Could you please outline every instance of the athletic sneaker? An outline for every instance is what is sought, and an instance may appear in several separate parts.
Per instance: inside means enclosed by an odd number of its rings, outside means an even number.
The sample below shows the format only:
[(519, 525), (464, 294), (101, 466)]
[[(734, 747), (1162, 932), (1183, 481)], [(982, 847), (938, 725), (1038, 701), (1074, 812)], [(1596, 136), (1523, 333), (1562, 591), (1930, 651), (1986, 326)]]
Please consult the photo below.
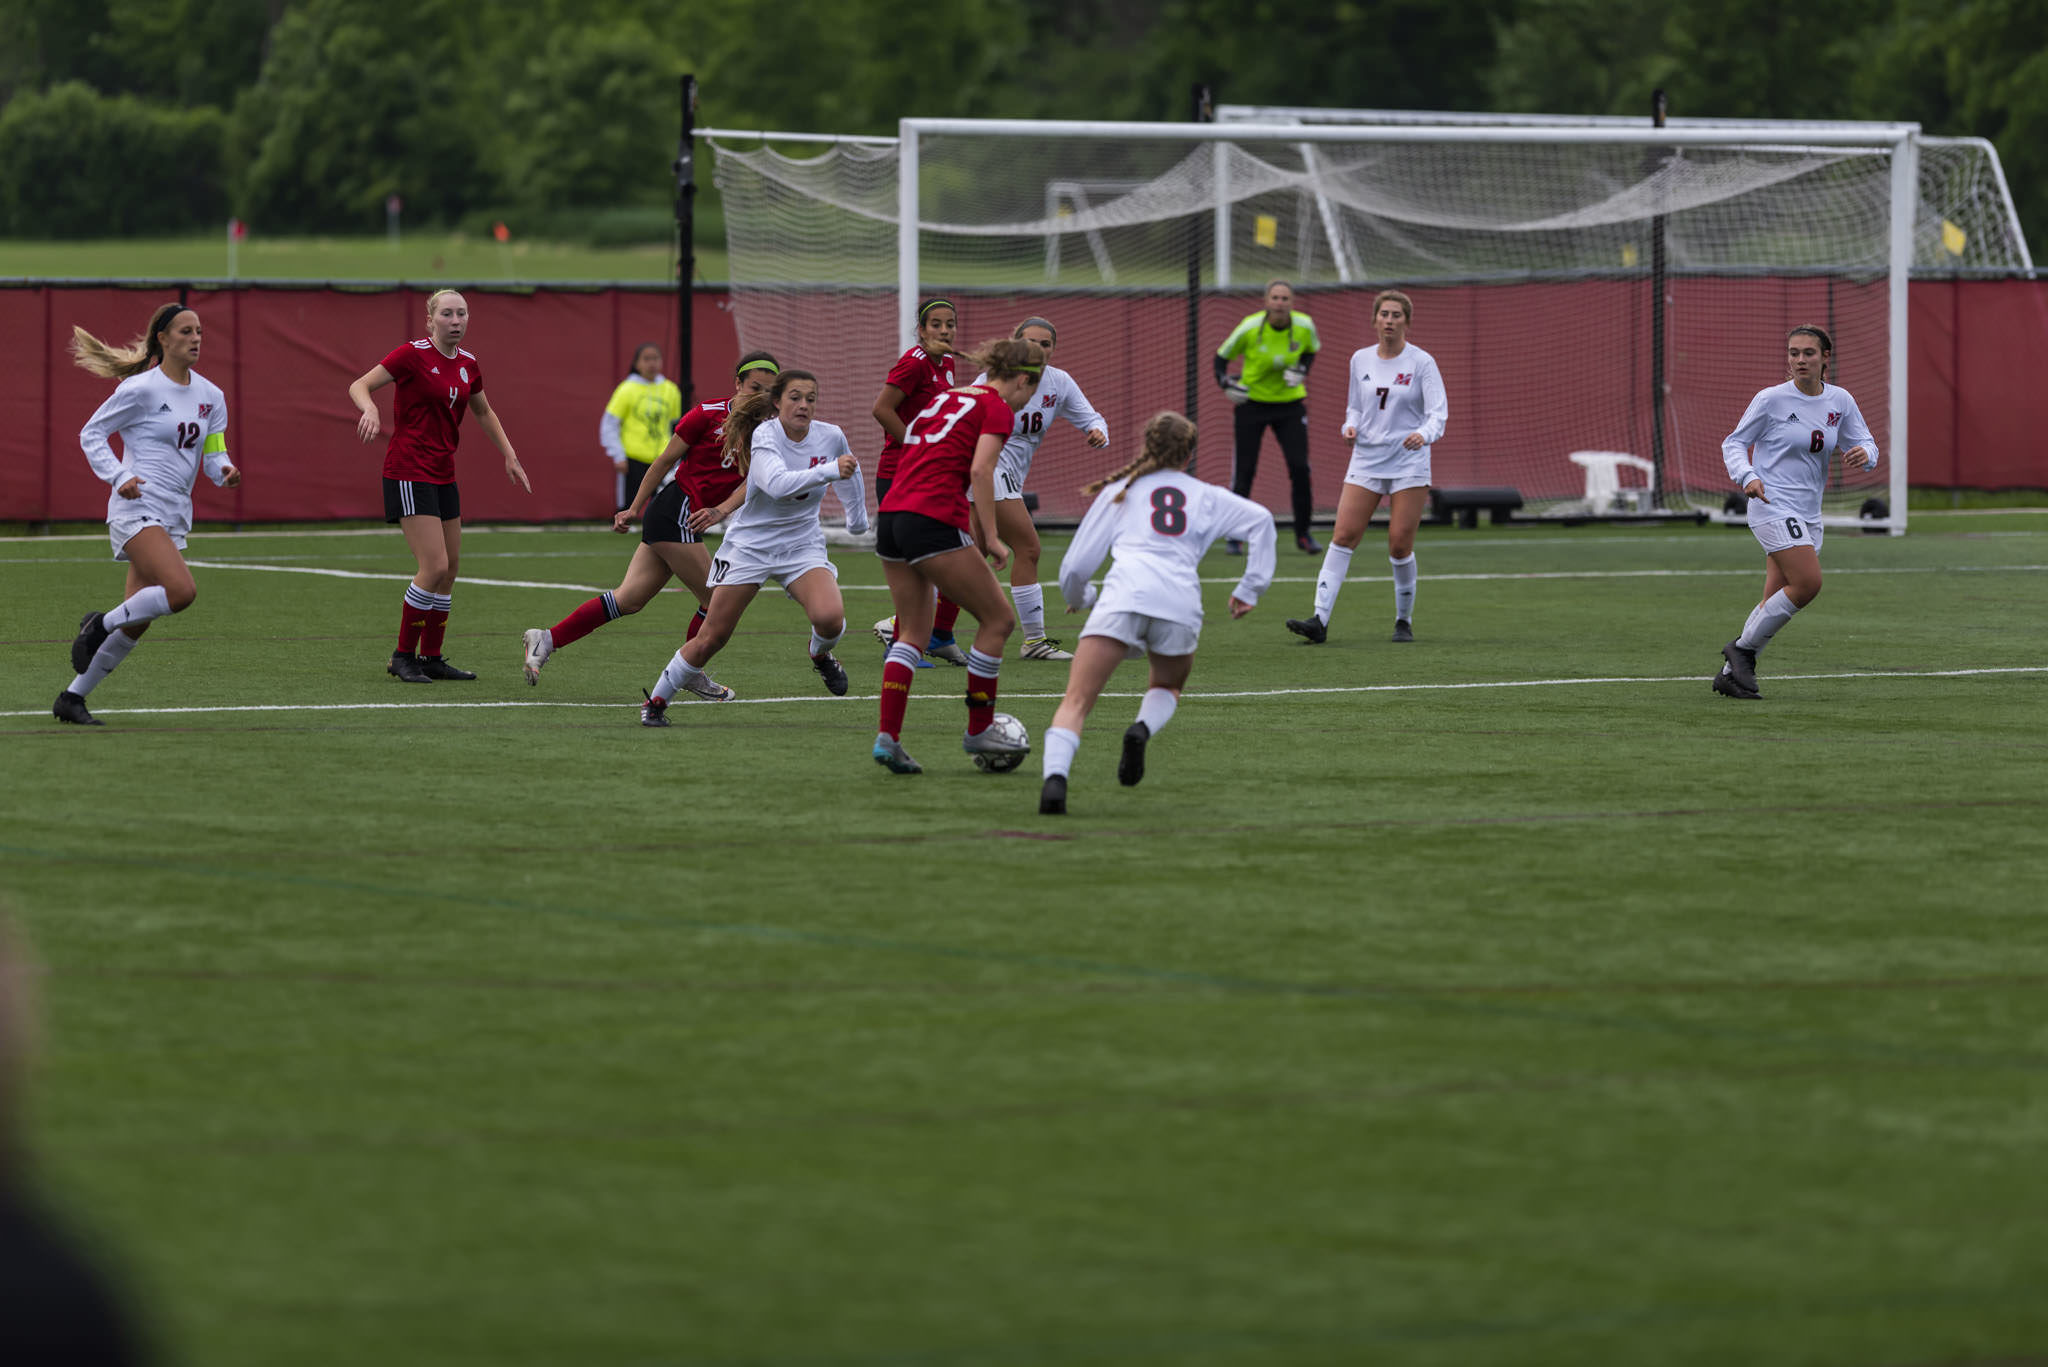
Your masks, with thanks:
[(844, 696), (848, 690), (848, 676), (842, 664), (829, 651), (825, 654), (810, 657), (813, 667), (823, 680), (829, 692), (835, 696)]
[(1713, 676), (1711, 683), (1714, 692), (1728, 697), (1743, 700), (1760, 700), (1760, 692), (1750, 689), (1743, 689), (1730, 673), (1725, 669)]
[(84, 674), (90, 666), (92, 659), (111, 633), (104, 623), (104, 614), (96, 611), (87, 613), (81, 620), (80, 625), (70, 649), (70, 661), (75, 674)]
[(67, 690), (59, 694), (53, 705), (52, 714), (59, 721), (79, 725), (100, 726), (105, 724), (92, 715), (87, 708), (83, 697)]
[(894, 643), (896, 618), (892, 615), (874, 623), (872, 629), (878, 641), (886, 647)]
[(1754, 696), (1760, 696), (1760, 688), (1755, 674), (1756, 652), (1739, 646), (1739, 639), (1726, 644), (1722, 651), (1728, 672), (1737, 686)]
[(523, 671), (529, 686), (537, 686), (540, 670), (554, 651), (551, 629), (530, 629), (524, 632)]
[(1054, 774), (1046, 777), (1042, 787), (1038, 810), (1040, 815), (1066, 815), (1066, 801), (1068, 780), (1065, 775)]
[(1024, 643), (1022, 651), (1023, 659), (1066, 661), (1074, 659), (1073, 654), (1062, 649), (1059, 641), (1043, 636), (1027, 639)]
[(892, 772), (900, 774), (915, 774), (923, 772), (921, 765), (904, 751), (899, 740), (884, 733), (878, 733), (871, 753), (875, 761)]
[(448, 681), (474, 681), (477, 676), (472, 672), (457, 667), (446, 661), (441, 655), (419, 656), (419, 667), (431, 680)]
[(1237, 556), (1242, 556), (1246, 554), (1246, 542), (1236, 539), (1227, 539), (1225, 543), (1226, 554)]
[(1307, 619), (1287, 619), (1284, 624), (1288, 630), (1314, 644), (1326, 643), (1327, 629), (1320, 616), (1313, 615)]
[(701, 674), (694, 683), (684, 683), (684, 689), (702, 700), (714, 702), (730, 701), (736, 698), (736, 691), (713, 680), (707, 675)]
[(399, 651), (394, 652), (387, 667), (387, 673), (406, 683), (429, 683), (433, 681), (432, 676), (423, 670), (416, 653)]
[(1411, 642), (1415, 639), (1411, 623), (1406, 619), (1397, 618), (1390, 638), (1392, 642), (1400, 643)]
[(1295, 540), (1298, 549), (1307, 554), (1320, 554), (1324, 548), (1312, 535), (1307, 532), (1297, 533)]
[(927, 655), (960, 667), (966, 667), (969, 663), (965, 650), (957, 644), (951, 635), (942, 636), (935, 632), (931, 637), (926, 650)]
[(668, 700), (654, 697), (644, 689), (643, 694), (646, 700), (640, 710), (640, 724), (645, 727), (667, 727), (671, 725), (667, 717)]
[(1151, 734), (1148, 724), (1137, 720), (1124, 733), (1122, 750), (1117, 772), (1120, 784), (1127, 787), (1136, 785), (1142, 780), (1145, 770), (1145, 750)]

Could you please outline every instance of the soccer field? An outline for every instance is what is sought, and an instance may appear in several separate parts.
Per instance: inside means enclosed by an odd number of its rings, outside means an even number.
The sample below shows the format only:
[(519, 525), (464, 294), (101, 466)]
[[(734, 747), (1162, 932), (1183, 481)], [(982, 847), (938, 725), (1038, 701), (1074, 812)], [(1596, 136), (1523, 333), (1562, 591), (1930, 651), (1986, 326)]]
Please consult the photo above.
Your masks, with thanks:
[[(681, 639), (687, 600), (674, 594), (556, 654), (533, 690), (518, 670), (519, 636), (617, 582), (631, 543), (598, 531), (470, 531), (446, 649), (478, 682), (406, 688), (383, 673), (411, 560), (395, 532), (195, 536), (196, 606), (160, 623), (90, 702), (106, 728), (62, 728), (49, 717), (78, 615), (120, 596), (104, 537), (0, 541), (0, 769), (6, 774), (0, 896), (43, 962), (47, 1039), (31, 1107), (31, 1147), (66, 1208), (120, 1251), (161, 1338), (181, 1361), (215, 1364), (1698, 1364), (1950, 1364), (2031, 1360), (2048, 1348), (2048, 919), (2048, 515), (1915, 513), (1907, 538), (1829, 535), (1826, 590), (1762, 656), (1762, 703), (1717, 698), (1705, 681), (1761, 586), (1760, 555), (1746, 531), (1423, 529), (1415, 644), (1395, 647), (1383, 549), (1367, 542), (1320, 649), (1281, 626), (1307, 610), (1318, 561), (1285, 548), (1267, 600), (1237, 623), (1222, 607), (1242, 561), (1205, 561), (1209, 621), (1188, 693), (1133, 790), (1113, 778), (1143, 667), (1125, 666), (1083, 737), (1066, 819), (1037, 816), (1038, 757), (1010, 776), (978, 774), (958, 750), (963, 670), (919, 671), (904, 740), (928, 772), (896, 778), (870, 762), (881, 654), (864, 627), (888, 609), (873, 556), (840, 551), (852, 696), (823, 694), (794, 605), (764, 593), (712, 671), (741, 701), (676, 706), (670, 730), (641, 729), (634, 704)], [(1015, 659), (1000, 704), (1040, 736), (1064, 684), (1063, 666)]]

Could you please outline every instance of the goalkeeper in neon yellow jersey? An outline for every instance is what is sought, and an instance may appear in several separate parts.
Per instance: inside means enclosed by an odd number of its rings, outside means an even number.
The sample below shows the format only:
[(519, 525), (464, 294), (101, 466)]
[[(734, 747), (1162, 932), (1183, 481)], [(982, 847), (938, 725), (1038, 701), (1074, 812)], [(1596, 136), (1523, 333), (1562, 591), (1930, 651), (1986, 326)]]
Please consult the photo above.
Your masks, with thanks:
[[(1278, 439), (1291, 481), (1295, 538), (1298, 549), (1314, 555), (1322, 549), (1310, 532), (1313, 509), (1305, 405), (1305, 379), (1321, 344), (1311, 317), (1294, 309), (1294, 293), (1288, 281), (1275, 279), (1266, 286), (1263, 310), (1243, 318), (1213, 357), (1214, 375), (1236, 407), (1232, 490), (1241, 496), (1250, 496), (1265, 431), (1271, 427)], [(1227, 371), (1228, 361), (1242, 356), (1241, 374), (1233, 378)], [(1241, 552), (1241, 543), (1232, 541), (1229, 549)]]
[(636, 348), (630, 373), (615, 389), (600, 421), (600, 441), (617, 475), (616, 505), (624, 509), (636, 494), (649, 467), (661, 456), (684, 409), (679, 385), (662, 375), (663, 356), (659, 345), (647, 341)]

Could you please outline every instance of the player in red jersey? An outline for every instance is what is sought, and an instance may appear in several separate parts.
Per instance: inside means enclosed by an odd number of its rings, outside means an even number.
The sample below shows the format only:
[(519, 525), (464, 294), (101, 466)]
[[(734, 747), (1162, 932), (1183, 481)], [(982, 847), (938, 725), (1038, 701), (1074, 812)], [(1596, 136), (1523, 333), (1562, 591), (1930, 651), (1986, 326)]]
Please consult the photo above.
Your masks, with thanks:
[(349, 386), (349, 397), (359, 412), (358, 435), (367, 444), (383, 430), (373, 392), (395, 383), (394, 422), (383, 467), (386, 520), (398, 525), (416, 561), (417, 571), (405, 593), (398, 642), (386, 671), (404, 682), (475, 679), (474, 674), (447, 663), (441, 653), (457, 570), (461, 532), (460, 503), (454, 467), (462, 410), (468, 408), (503, 457), (507, 479), (531, 493), (531, 484), (483, 391), (483, 378), (477, 357), (459, 346), (466, 333), (470, 314), (462, 294), (443, 288), (427, 298), (428, 336), (400, 346)]
[[(551, 628), (528, 629), (524, 634), (523, 669), (529, 685), (537, 685), (540, 670), (552, 653), (617, 618), (639, 612), (675, 577), (700, 603), (686, 630), (686, 642), (696, 636), (708, 612), (710, 556), (701, 533), (731, 514), (744, 501), (744, 472), (725, 462), (724, 433), (729, 411), (751, 394), (768, 391), (780, 369), (774, 356), (759, 350), (742, 357), (736, 367), (733, 397), (692, 406), (675, 425), (670, 442), (645, 473), (631, 504), (614, 515), (613, 531), (623, 534), (645, 513), (640, 542), (617, 589), (589, 599)], [(706, 678), (697, 693), (710, 700), (731, 700), (733, 691)]]
[[(912, 642), (927, 638), (934, 608), (933, 591), (971, 611), (979, 624), (968, 657), (968, 725), (962, 746), (971, 754), (983, 749), (982, 739), (993, 717), (1003, 645), (1016, 626), (1015, 609), (992, 571), (1006, 567), (1011, 555), (997, 528), (993, 478), (1004, 442), (1014, 429), (1016, 411), (1034, 392), (1044, 365), (1044, 351), (1029, 340), (1006, 339), (988, 344), (967, 359), (981, 368), (988, 380), (941, 393), (912, 419), (904, 441), (905, 451), (879, 512), (876, 543), (901, 628), (886, 657), (874, 760), (895, 773), (918, 773), (922, 767), (903, 750), (900, 735), (919, 649)], [(971, 514), (966, 491), (975, 491)], [(970, 517), (980, 536), (970, 536)]]
[[(871, 412), (888, 437), (877, 463), (876, 487), (877, 505), (886, 497), (904, 450), (904, 435), (911, 420), (936, 396), (956, 386), (953, 346), (957, 325), (957, 310), (950, 300), (935, 298), (924, 301), (918, 310), (918, 343), (907, 349), (890, 371)], [(963, 667), (967, 657), (952, 637), (960, 606), (940, 596), (926, 652)], [(876, 636), (886, 645), (896, 640), (896, 620), (893, 616), (875, 623)]]

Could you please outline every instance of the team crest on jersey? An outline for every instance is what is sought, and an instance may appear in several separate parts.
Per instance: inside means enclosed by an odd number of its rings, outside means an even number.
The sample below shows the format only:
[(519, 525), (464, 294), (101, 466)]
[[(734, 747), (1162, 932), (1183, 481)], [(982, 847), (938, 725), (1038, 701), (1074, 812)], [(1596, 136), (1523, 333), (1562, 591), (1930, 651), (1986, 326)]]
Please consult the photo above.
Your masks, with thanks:
[(1400, 386), (1407, 386), (1412, 384), (1412, 373), (1397, 373), (1393, 384)]
[(466, 366), (462, 366), (458, 368), (459, 376), (463, 383), (468, 383), (469, 379)]
[(1041, 396), (1040, 404), (1042, 408), (1052, 408), (1056, 402), (1056, 396), (1048, 394)]
[(1829, 427), (1835, 427), (1838, 423), (1842, 415), (1840, 412), (1831, 412), (1826, 415), (1826, 425)]
[(199, 417), (203, 419), (209, 416), (213, 406), (209, 403), (199, 404), (197, 411)]

